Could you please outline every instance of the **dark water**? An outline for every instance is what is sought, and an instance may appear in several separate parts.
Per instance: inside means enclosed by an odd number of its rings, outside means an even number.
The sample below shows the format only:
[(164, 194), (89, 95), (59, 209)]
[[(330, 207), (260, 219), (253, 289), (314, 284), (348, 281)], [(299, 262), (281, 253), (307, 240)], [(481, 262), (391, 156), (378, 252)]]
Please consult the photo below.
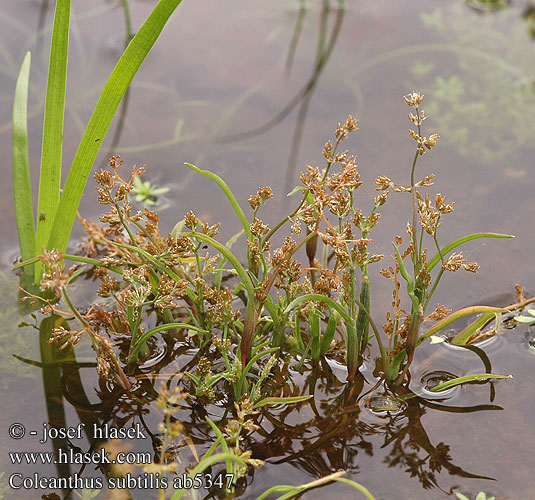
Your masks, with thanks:
[[(460, 307), (512, 292), (515, 282), (534, 290), (533, 246), (535, 118), (535, 42), (529, 1), (516, 2), (501, 11), (485, 13), (459, 2), (413, 1), (404, 3), (348, 1), (346, 11), (311, 0), (309, 10), (301, 13), (297, 1), (195, 2), (184, 0), (136, 77), (120, 119), (115, 120), (94, 167), (101, 166), (112, 153), (120, 153), (127, 163), (149, 164), (148, 180), (172, 189), (162, 202), (170, 206), (161, 213), (161, 227), (169, 229), (191, 208), (205, 221), (222, 223), (222, 240), (237, 232), (238, 224), (218, 188), (185, 171), (184, 160), (224, 176), (242, 203), (260, 186), (270, 185), (279, 197), (266, 207), (264, 219), (273, 224), (292, 208), (284, 195), (296, 182), (297, 174), (305, 164), (322, 165), (321, 149), (336, 125), (350, 113), (360, 119), (360, 130), (346, 146), (359, 155), (364, 210), (376, 176), (384, 174), (399, 182), (407, 182), (413, 150), (402, 95), (417, 89), (426, 95), (426, 134), (437, 131), (442, 137), (436, 150), (424, 157), (419, 171), (437, 173), (432, 193), (441, 192), (457, 205), (438, 237), (442, 243), (474, 231), (514, 233), (515, 240), (482, 240), (466, 247), (465, 257), (482, 265), (476, 277), (465, 273), (447, 277), (435, 300), (450, 307)], [(262, 430), (250, 444), (258, 458), (270, 457), (266, 466), (255, 471), (254, 481), (243, 498), (255, 498), (272, 484), (306, 482), (342, 468), (380, 499), (443, 499), (454, 488), (473, 496), (481, 489), (503, 499), (530, 498), (533, 437), (533, 357), (526, 340), (527, 329), (516, 328), (484, 347), (495, 373), (514, 374), (514, 379), (455, 389), (443, 402), (412, 400), (401, 414), (375, 414), (343, 394), (344, 371), (335, 367), (318, 395), (316, 411), (308, 406), (289, 411), (278, 425), (265, 416)], [(75, 359), (89, 365), (78, 370), (47, 370), (17, 361), (12, 354), (39, 361), (53, 355), (39, 347), (39, 322), (17, 311), (16, 279), (10, 277), (9, 266), (18, 253), (9, 182), (0, 184), (3, 229), (0, 244), (3, 259), (2, 340), (3, 437), (13, 421), (38, 430), (53, 414), (70, 426), (93, 419), (123, 423), (138, 410), (97, 384), (91, 348), (80, 346)], [(121, 52), (125, 35), (122, 10), (113, 2), (75, 2), (70, 47), (68, 95), (64, 141), (64, 164), (68, 165), (100, 91)], [(30, 152), (35, 192), (37, 175), (52, 6), (36, 0), (0, 1), (0, 93), (0, 146), (10, 152), (10, 112), (15, 79), (25, 51), (32, 49), (30, 104)], [(414, 385), (428, 372), (443, 371), (459, 375), (484, 371), (480, 355), (435, 345), (425, 347), (438, 357), (427, 367), (424, 353), (412, 372)], [(373, 239), (378, 250), (388, 254), (392, 237), (405, 231), (409, 201), (400, 196), (390, 199)], [(19, 469), (9, 463), (8, 451), (37, 450), (30, 440), (3, 439), (0, 463), (6, 477)], [(194, 421), (204, 418), (201, 410), (180, 414), (201, 450), (208, 430)], [(373, 283), (374, 313), (383, 322), (380, 305), (389, 303), (390, 288), (378, 278)], [(80, 211), (96, 219), (100, 212), (90, 180)], [(304, 497), (321, 499), (325, 494), (356, 498), (346, 485), (333, 485)], [(146, 17), (154, 1), (131, 2), (134, 28)], [(184, 365), (170, 355), (159, 369), (164, 381)], [(160, 417), (155, 410), (144, 416), (148, 427), (155, 430)], [(370, 366), (364, 373), (363, 394), (374, 384)], [(160, 381), (145, 382), (147, 399)], [(151, 442), (136, 441), (136, 449), (151, 451)], [(5, 157), (5, 179), (10, 176), (10, 161)], [(352, 413), (339, 413), (340, 407), (355, 406)], [(77, 296), (89, 301), (81, 285)], [(87, 400), (75, 391), (83, 385)], [(42, 474), (54, 475), (54, 468), (44, 468)], [(38, 498), (35, 490), (23, 498)], [(7, 490), (6, 498), (20, 497)], [(22, 321), (35, 326), (16, 327)]]

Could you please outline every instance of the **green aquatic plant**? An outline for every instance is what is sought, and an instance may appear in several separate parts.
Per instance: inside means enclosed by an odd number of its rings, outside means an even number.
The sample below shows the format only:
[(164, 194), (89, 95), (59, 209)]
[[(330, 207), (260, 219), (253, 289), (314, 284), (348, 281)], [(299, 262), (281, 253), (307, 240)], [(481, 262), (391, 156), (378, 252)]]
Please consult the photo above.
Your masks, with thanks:
[[(132, 191), (132, 194), (135, 195), (135, 201), (142, 203), (147, 206), (154, 206), (158, 204), (158, 198), (160, 195), (168, 193), (171, 189), (168, 187), (158, 187), (152, 184), (147, 180), (145, 181), (141, 180), (139, 176), (135, 176), (134, 179), (134, 183)], [(159, 210), (162, 210), (161, 206)]]
[[(432, 63), (434, 71), (418, 76), (417, 84), (433, 99), (427, 110), (433, 115), (433, 121), (442, 132), (447, 142), (461, 153), (485, 164), (500, 165), (522, 148), (532, 148), (532, 125), (531, 118), (535, 109), (535, 94), (533, 90), (535, 75), (531, 56), (532, 42), (522, 27), (521, 9), (512, 7), (484, 16), (476, 16), (468, 12), (463, 2), (450, 2), (447, 8), (438, 7), (429, 13), (421, 13), (420, 18), (424, 27), (434, 32), (436, 44), (424, 45), (418, 58), (419, 64)], [(482, 11), (496, 10), (510, 4), (507, 0), (467, 0), (468, 5)], [(445, 71), (440, 63), (435, 64), (434, 50), (451, 52), (456, 58), (454, 64)], [(496, 115), (500, 117), (499, 126), (495, 119)], [(513, 17), (518, 19), (511, 23)]]
[[(445, 272), (454, 272), (460, 269), (475, 273), (479, 267), (475, 262), (467, 263), (462, 252), (452, 252), (458, 247), (470, 241), (482, 238), (509, 238), (513, 236), (491, 233), (475, 233), (455, 240), (447, 245), (440, 246), (437, 233), (444, 216), (452, 212), (454, 203), (447, 204), (445, 196), (438, 192), (433, 203), (428, 195), (421, 195), (421, 189), (431, 187), (434, 174), (423, 175), (417, 182), (416, 171), (417, 163), (424, 153), (435, 146), (439, 138), (436, 133), (425, 137), (422, 132), (422, 125), (427, 116), (421, 106), (424, 96), (416, 91), (404, 97), (405, 102), (412, 109), (408, 116), (410, 122), (417, 128), (408, 132), (417, 144), (410, 172), (410, 184), (406, 185), (395, 183), (383, 175), (376, 180), (377, 190), (386, 193), (390, 190), (399, 193), (407, 193), (411, 195), (412, 217), (407, 224), (406, 231), (410, 242), (402, 255), (399, 248), (403, 239), (398, 236), (393, 244), (395, 255), (395, 267), (383, 268), (380, 274), (394, 282), (393, 303), (393, 312), (387, 314), (387, 322), (383, 328), (388, 337), (388, 353), (382, 348), (381, 353), (387, 382), (394, 385), (402, 382), (410, 367), (416, 349), (422, 342), (454, 321), (467, 315), (482, 312), (495, 315), (505, 311), (499, 308), (479, 307), (465, 308), (448, 315), (451, 311), (438, 304), (431, 314), (427, 313), (428, 306)], [(400, 277), (406, 282), (407, 295), (410, 300), (411, 311), (407, 313), (401, 308)], [(422, 323), (427, 320), (439, 321), (424, 333), (420, 332)], [(436, 250), (436, 254), (428, 259), (429, 250), (425, 245), (426, 236)], [(431, 274), (434, 268), (441, 264), (440, 268), (435, 277)], [(404, 261), (407, 257), (410, 262), (411, 271)]]
[[(477, 271), (477, 263), (468, 263), (457, 248), (479, 238), (508, 238), (512, 236), (493, 233), (474, 233), (441, 246), (438, 233), (444, 217), (454, 209), (439, 192), (433, 200), (422, 192), (432, 186), (433, 174), (417, 176), (416, 168), (422, 156), (437, 144), (438, 135), (423, 136), (422, 125), (427, 115), (421, 107), (423, 95), (412, 92), (404, 100), (412, 108), (408, 118), (416, 129), (409, 132), (416, 143), (408, 184), (399, 184), (382, 175), (375, 180), (377, 195), (366, 213), (356, 204), (361, 180), (355, 156), (339, 150), (344, 140), (359, 127), (350, 115), (324, 146), (325, 169), (309, 166), (292, 194), (302, 197), (296, 209), (272, 228), (260, 219), (260, 211), (273, 195), (271, 188), (263, 187), (247, 200), (253, 215), (247, 216), (226, 182), (214, 173), (186, 163), (186, 167), (218, 184), (231, 205), (243, 229), (225, 244), (217, 240), (220, 224), (208, 225), (190, 211), (166, 237), (160, 232), (158, 215), (148, 209), (135, 213), (129, 199), (144, 168), (132, 167), (129, 174), (123, 173), (124, 163), (117, 155), (110, 159), (110, 169), (95, 173), (99, 202), (109, 210), (99, 218), (104, 226), (80, 219), (90, 239), (84, 246), (86, 255), (54, 254), (57, 261), (63, 258), (94, 266), (101, 283), (97, 295), (109, 301), (107, 306), (95, 305), (84, 315), (75, 315), (66, 286), (48, 277), (42, 287), (52, 289), (98, 344), (91, 328), (97, 325), (113, 337), (128, 338), (127, 364), (133, 366), (150, 356), (152, 337), (163, 333), (192, 341), (200, 351), (195, 369), (185, 370), (197, 397), (213, 399), (215, 386), (230, 385), (236, 402), (247, 396), (254, 404), (268, 403), (273, 395), (264, 389), (283, 352), (300, 357), (299, 366), (308, 358), (317, 361), (327, 354), (344, 355), (349, 381), (354, 381), (370, 341), (374, 339), (380, 352), (381, 378), (392, 388), (404, 384), (418, 346), (455, 321), (473, 314), (483, 314), (452, 341), (463, 346), (478, 329), (495, 317), (498, 327), (503, 313), (525, 306), (529, 300), (504, 308), (472, 306), (453, 312), (438, 304), (431, 313), (427, 310), (444, 274), (458, 270)], [(381, 333), (371, 314), (370, 286), (372, 266), (384, 258), (367, 250), (384, 205), (391, 193), (410, 196), (410, 219), (406, 226), (408, 241), (404, 250), (399, 235), (393, 241), (394, 263), (379, 273), (394, 283), (392, 307)], [(484, 379), (504, 377), (488, 373), (462, 376), (450, 382), (449, 386)], [(246, 263), (242, 263), (233, 248), (242, 234), (246, 237)], [(280, 248), (271, 249), (272, 238), (291, 223), (290, 234), (285, 236)], [(80, 332), (63, 330), (56, 337), (60, 343), (75, 341)], [(306, 254), (307, 264), (303, 265), (297, 260), (300, 249)], [(436, 322), (422, 333), (422, 326), (425, 321)], [(302, 401), (292, 396), (279, 404)], [(37, 261), (35, 257), (18, 266)], [(405, 312), (403, 302), (411, 308)]]
[[(70, 0), (57, 0), (56, 5), (49, 61), (49, 69), (44, 118), (37, 212), (35, 217), (32, 200), (28, 156), (27, 105), (28, 83), (30, 71), (30, 52), (26, 54), (17, 82), (13, 111), (13, 187), (16, 219), (22, 260), (26, 260), (41, 253), (42, 248), (65, 251), (82, 194), (94, 161), (121, 100), (138, 69), (156, 41), (169, 18), (182, 0), (160, 0), (126, 48), (105, 85), (86, 128), (71, 165), (63, 189), (61, 185), (63, 127), (71, 4)], [(39, 283), (42, 273), (41, 262), (36, 260), (35, 267), (26, 269), (27, 276)]]
[(529, 308), (528, 307), (527, 312), (529, 315), (519, 315), (514, 317), (515, 321), (522, 323), (528, 324), (530, 325), (535, 324), (535, 309)]
[[(488, 498), (484, 492), (479, 492), (475, 498), (473, 499), (476, 500), (495, 500), (495, 496), (489, 497)], [(457, 498), (460, 500), (470, 500), (468, 497), (460, 493), (456, 493)]]

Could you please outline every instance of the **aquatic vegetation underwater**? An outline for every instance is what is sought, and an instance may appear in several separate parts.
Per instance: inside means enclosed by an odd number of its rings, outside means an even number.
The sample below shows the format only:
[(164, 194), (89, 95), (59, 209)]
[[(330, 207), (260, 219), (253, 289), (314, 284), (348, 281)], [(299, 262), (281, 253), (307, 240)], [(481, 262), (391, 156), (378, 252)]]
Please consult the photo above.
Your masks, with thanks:
[[(517, 289), (517, 302), (508, 307), (470, 306), (454, 312), (439, 304), (430, 312), (432, 297), (444, 276), (462, 269), (475, 274), (479, 265), (467, 261), (458, 248), (468, 242), (483, 238), (509, 238), (513, 236), (491, 233), (475, 233), (441, 246), (438, 233), (444, 217), (453, 211), (454, 204), (439, 192), (433, 197), (423, 192), (433, 185), (434, 174), (416, 174), (421, 157), (437, 145), (438, 134), (424, 135), (422, 125), (427, 116), (422, 107), (423, 95), (413, 92), (403, 98), (409, 107), (410, 135), (415, 142), (414, 157), (409, 169), (409, 183), (401, 184), (381, 175), (374, 181), (377, 194), (368, 213), (363, 212), (359, 189), (362, 184), (356, 156), (341, 148), (348, 136), (358, 130), (358, 121), (350, 116), (336, 127), (333, 138), (324, 145), (325, 168), (308, 166), (301, 176), (301, 184), (289, 194), (300, 199), (293, 211), (272, 228), (259, 218), (274, 192), (264, 186), (248, 199), (251, 216), (247, 215), (226, 183), (216, 174), (187, 163), (188, 168), (218, 185), (231, 205), (243, 229), (224, 244), (217, 239), (219, 224), (207, 224), (189, 211), (166, 236), (160, 233), (158, 214), (148, 209), (134, 212), (130, 198), (147, 166), (127, 168), (118, 156), (111, 157), (108, 170), (100, 169), (95, 175), (99, 203), (108, 209), (100, 218), (101, 225), (79, 218), (88, 236), (78, 256), (51, 249), (14, 267), (28, 269), (39, 259), (44, 270), (40, 293), (23, 288), (24, 299), (41, 307), (41, 312), (55, 318), (49, 341), (69, 350), (87, 335), (96, 354), (96, 369), (103, 382), (113, 382), (133, 397), (140, 388), (135, 375), (155, 354), (158, 336), (169, 346), (180, 345), (195, 349), (195, 354), (185, 356), (180, 382), (171, 396), (165, 385), (158, 405), (165, 415), (160, 457), (151, 467), (163, 474), (177, 472), (177, 461), (167, 450), (170, 440), (184, 436), (180, 419), (170, 417), (184, 399), (202, 407), (220, 403), (223, 393), (225, 411), (237, 416), (221, 426), (204, 417), (217, 439), (189, 474), (191, 478), (218, 462), (225, 463), (226, 472), (238, 481), (262, 461), (252, 458), (252, 451), (240, 447), (242, 431), (249, 434), (258, 429), (254, 416), (264, 409), (297, 406), (314, 400), (314, 381), (310, 393), (286, 389), (305, 362), (319, 366), (328, 358), (346, 366), (347, 392), (340, 402), (342, 413), (355, 411), (362, 384), (361, 365), (372, 358), (373, 343), (378, 351), (375, 391), (365, 401), (374, 412), (396, 412), (412, 398), (423, 397), (409, 389), (411, 367), (416, 351), (426, 340), (445, 341), (438, 334), (455, 321), (474, 314), (479, 316), (449, 340), (453, 345), (465, 345), (501, 331), (505, 316), (530, 304)], [(374, 273), (384, 255), (369, 252), (373, 231), (391, 194), (408, 198), (409, 220), (404, 222), (407, 241), (396, 235), (392, 244), (393, 262)], [(377, 274), (393, 282), (392, 306), (380, 331), (373, 317), (370, 289)], [(429, 387), (429, 393), (439, 394), (458, 385), (511, 377), (487, 372), (438, 378)], [(70, 289), (83, 277), (98, 279), (97, 300), (84, 311), (72, 301)], [(333, 481), (346, 481), (368, 498), (374, 498), (362, 487), (335, 474), (299, 487), (275, 487), (269, 493), (286, 492), (279, 498), (290, 498), (306, 490)], [(271, 249), (275, 236), (283, 243), (277, 248)], [(79, 264), (67, 269), (66, 260)], [(171, 498), (182, 498), (180, 488)], [(238, 495), (233, 486), (226, 495)], [(494, 327), (483, 330), (494, 319)]]

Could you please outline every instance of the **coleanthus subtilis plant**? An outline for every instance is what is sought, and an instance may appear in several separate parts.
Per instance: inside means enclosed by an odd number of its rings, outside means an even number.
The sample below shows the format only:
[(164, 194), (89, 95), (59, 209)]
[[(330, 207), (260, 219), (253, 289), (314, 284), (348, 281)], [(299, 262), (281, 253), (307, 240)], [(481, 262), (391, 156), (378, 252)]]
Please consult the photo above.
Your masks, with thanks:
[[(105, 228), (81, 219), (90, 238), (85, 247), (86, 255), (63, 257), (94, 265), (101, 284), (97, 294), (116, 303), (116, 307), (94, 306), (82, 320), (111, 334), (129, 339), (127, 362), (133, 364), (149, 355), (148, 341), (152, 336), (167, 331), (195, 340), (202, 353), (222, 356), (225, 370), (213, 374), (211, 360), (201, 355), (196, 372), (186, 372), (198, 397), (213, 398), (215, 385), (225, 381), (232, 386), (236, 401), (246, 397), (260, 405), (261, 386), (277, 362), (277, 355), (285, 351), (314, 361), (336, 349), (335, 339), (342, 339), (350, 382), (355, 377), (370, 339), (375, 337), (380, 352), (383, 378), (391, 387), (404, 381), (418, 344), (458, 318), (475, 313), (494, 316), (506, 310), (482, 306), (470, 307), (453, 313), (439, 304), (430, 315), (426, 310), (444, 273), (462, 268), (475, 273), (478, 266), (454, 251), (463, 243), (479, 238), (505, 238), (510, 236), (491, 233), (474, 233), (440, 247), (437, 233), (443, 217), (454, 210), (441, 193), (432, 198), (420, 192), (432, 185), (433, 173), (416, 178), (417, 161), (437, 144), (438, 135), (423, 136), (422, 125), (427, 115), (421, 107), (423, 95), (412, 92), (404, 100), (412, 109), (408, 116), (415, 129), (409, 131), (416, 144), (409, 184), (398, 184), (382, 175), (375, 182), (378, 192), (366, 214), (356, 204), (356, 194), (362, 183), (355, 156), (341, 149), (342, 142), (359, 127), (353, 116), (339, 125), (323, 149), (325, 168), (308, 166), (300, 178), (302, 183), (289, 194), (302, 196), (297, 208), (272, 228), (260, 218), (261, 207), (274, 195), (270, 187), (261, 187), (248, 201), (253, 214), (249, 218), (226, 183), (218, 175), (190, 164), (186, 167), (216, 182), (230, 202), (243, 230), (225, 244), (216, 240), (219, 224), (208, 225), (190, 211), (166, 237), (160, 233), (157, 214), (147, 209), (134, 213), (128, 198), (136, 178), (146, 169), (133, 167), (128, 175), (122, 175), (123, 161), (112, 156), (109, 171), (101, 170), (95, 175), (100, 203), (110, 208), (100, 219)], [(409, 242), (403, 254), (400, 250), (402, 240), (398, 235), (393, 243), (395, 263), (379, 272), (394, 283), (393, 304), (383, 328), (389, 341), (386, 346), (370, 312), (370, 266), (380, 261), (384, 255), (369, 253), (372, 232), (380, 217), (379, 208), (386, 203), (389, 191), (411, 195), (411, 217), (406, 227)], [(243, 233), (246, 239), (247, 263), (242, 263), (231, 250)], [(281, 247), (271, 250), (272, 237), (289, 226)], [(403, 311), (401, 281), (405, 281), (410, 312)], [(424, 320), (439, 321), (424, 333), (420, 331)], [(298, 259), (300, 249), (305, 250), (307, 261), (303, 266)], [(428, 256), (427, 240), (437, 250), (433, 258)], [(58, 292), (68, 300), (65, 285)], [(288, 399), (303, 400), (300, 395)]]

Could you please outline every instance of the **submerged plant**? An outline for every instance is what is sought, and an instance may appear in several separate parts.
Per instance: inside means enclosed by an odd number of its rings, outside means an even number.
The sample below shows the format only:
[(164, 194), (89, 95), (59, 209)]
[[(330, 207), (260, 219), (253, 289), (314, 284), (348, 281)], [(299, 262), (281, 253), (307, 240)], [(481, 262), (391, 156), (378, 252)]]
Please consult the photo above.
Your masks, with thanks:
[[(489, 497), (487, 497), (485, 493), (480, 491), (474, 499), (475, 500), (495, 500), (495, 496)], [(457, 496), (459, 500), (470, 500), (468, 497), (460, 493), (457, 493), (456, 496)]]
[[(158, 202), (158, 198), (160, 195), (168, 193), (170, 189), (169, 187), (158, 187), (150, 183), (150, 181), (142, 181), (138, 175), (134, 179), (134, 185), (131, 193), (135, 195), (135, 201), (140, 202), (148, 206), (155, 206)], [(162, 210), (162, 207), (159, 208)]]

